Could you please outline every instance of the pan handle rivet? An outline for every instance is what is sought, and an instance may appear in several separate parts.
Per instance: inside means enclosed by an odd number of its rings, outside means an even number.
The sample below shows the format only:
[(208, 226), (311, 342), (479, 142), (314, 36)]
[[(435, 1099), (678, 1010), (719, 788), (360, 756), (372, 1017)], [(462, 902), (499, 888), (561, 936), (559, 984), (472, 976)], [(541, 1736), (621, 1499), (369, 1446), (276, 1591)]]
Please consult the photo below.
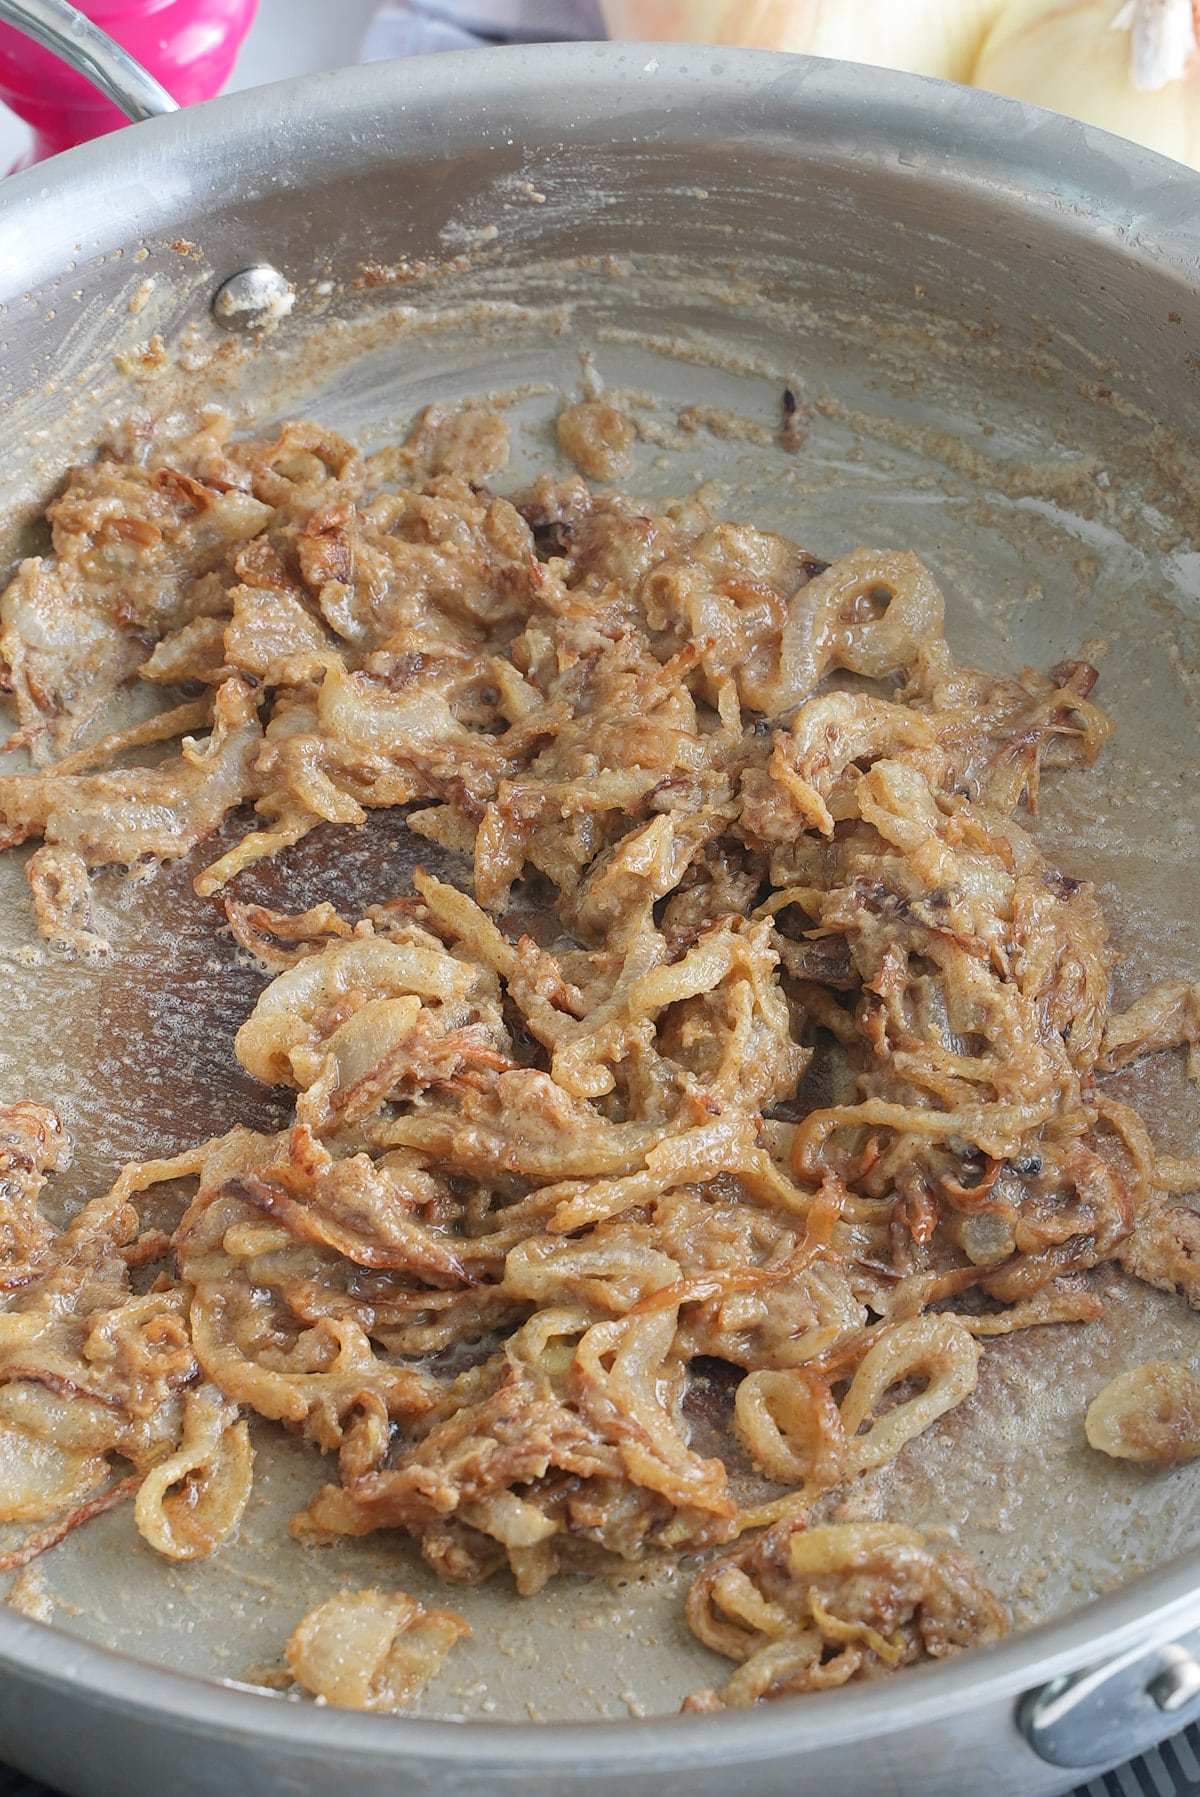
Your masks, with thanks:
[(1189, 1655), (1181, 1655), (1146, 1686), (1148, 1694), (1162, 1711), (1172, 1713), (1192, 1702), (1200, 1693), (1200, 1665)]
[(282, 273), (270, 264), (260, 263), (231, 274), (218, 288), (212, 302), (212, 315), (219, 326), (230, 331), (252, 332), (272, 329), (293, 310), (296, 297), (295, 289)]

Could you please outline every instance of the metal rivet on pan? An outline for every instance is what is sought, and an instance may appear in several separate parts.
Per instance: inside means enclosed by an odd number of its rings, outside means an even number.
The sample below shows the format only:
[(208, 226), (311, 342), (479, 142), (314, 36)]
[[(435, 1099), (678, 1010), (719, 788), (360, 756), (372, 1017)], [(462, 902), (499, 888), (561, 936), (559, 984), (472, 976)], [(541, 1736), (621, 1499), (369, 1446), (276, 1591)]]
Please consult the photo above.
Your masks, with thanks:
[(294, 287), (275, 267), (265, 263), (251, 266), (228, 277), (217, 290), (212, 302), (212, 312), (217, 324), (228, 330), (248, 332), (272, 328), (288, 315), (294, 307), (296, 296)]
[(1147, 1692), (1159, 1708), (1168, 1713), (1173, 1713), (1195, 1700), (1200, 1694), (1200, 1665), (1188, 1655), (1181, 1655), (1147, 1685)]

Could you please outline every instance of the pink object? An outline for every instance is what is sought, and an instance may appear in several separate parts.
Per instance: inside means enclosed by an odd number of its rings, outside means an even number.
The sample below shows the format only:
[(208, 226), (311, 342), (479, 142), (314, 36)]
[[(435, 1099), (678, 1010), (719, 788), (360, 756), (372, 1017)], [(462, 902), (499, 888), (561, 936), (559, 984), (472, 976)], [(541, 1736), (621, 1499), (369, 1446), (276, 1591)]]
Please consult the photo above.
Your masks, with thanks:
[[(74, 0), (80, 10), (127, 49), (183, 105), (215, 95), (227, 78), (254, 14), (258, 0)], [(120, 127), (128, 121), (79, 75), (11, 27), (0, 26), (0, 100), (34, 128), (34, 143), (22, 162), (23, 166)]]

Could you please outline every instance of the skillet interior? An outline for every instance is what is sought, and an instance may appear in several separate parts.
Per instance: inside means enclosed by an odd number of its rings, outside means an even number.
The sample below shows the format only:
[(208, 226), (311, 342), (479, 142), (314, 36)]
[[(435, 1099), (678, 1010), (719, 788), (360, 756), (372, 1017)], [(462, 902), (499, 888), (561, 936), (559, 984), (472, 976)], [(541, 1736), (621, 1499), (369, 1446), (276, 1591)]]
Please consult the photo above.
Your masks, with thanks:
[[(439, 70), (338, 77), (357, 109), (334, 105), (336, 83), (296, 83), (271, 128), (279, 155), (269, 169), (216, 148), (233, 102), (175, 122), (173, 167), (195, 167), (193, 190), (146, 192), (160, 126), (137, 134), (96, 241), (73, 238), (87, 193), (69, 217), (51, 208), (38, 249), (50, 278), (9, 301), (7, 369), (15, 385), (0, 427), (13, 552), (32, 545), (28, 502), (51, 491), (56, 469), (136, 404), (160, 414), (210, 398), (250, 422), (302, 410), (371, 444), (387, 439), (425, 401), (499, 395), (516, 427), (505, 491), (550, 462), (559, 395), (580, 389), (582, 355), (643, 425), (632, 490), (659, 497), (718, 480), (723, 511), (782, 529), (826, 557), (861, 541), (915, 547), (946, 587), (951, 645), (959, 657), (1002, 670), (1107, 647), (1098, 697), (1119, 725), (1096, 774), (1054, 779), (1040, 832), (1067, 871), (1097, 879), (1125, 960), (1117, 1002), (1160, 974), (1199, 968), (1195, 754), (1200, 578), (1189, 412), (1200, 306), (1163, 257), (1179, 196), (1153, 158), (1096, 144), (1071, 175), (1083, 128), (1038, 123), (1015, 107), (926, 85), (924, 113), (904, 107), (913, 86), (870, 73), (871, 118), (820, 65), (679, 57), (665, 98), (654, 53), (612, 48), (495, 58), (493, 86), (452, 57)], [(988, 1349), (979, 1391), (877, 1483), (878, 1511), (956, 1530), (1024, 1621), (1059, 1615), (1195, 1541), (1195, 1468), (1157, 1477), (1091, 1456), (1081, 1436), (1085, 1403), (1112, 1372), (1150, 1354), (1200, 1364), (1200, 1323), (1178, 1302), (1113, 1278), (1110, 1319)], [(103, 877), (117, 951), (107, 969), (61, 959), (31, 938), (18, 857), (0, 860), (0, 954), (7, 990), (0, 1098), (35, 1096), (56, 1104), (78, 1144), (65, 1195), (93, 1190), (125, 1159), (176, 1148), (237, 1119), (263, 1125), (280, 1110), (235, 1070), (228, 1044), (257, 987), (180, 866), (137, 888)], [(321, 1475), (310, 1458), (263, 1436), (255, 1501), (239, 1542), (210, 1566), (166, 1567), (142, 1547), (125, 1512), (99, 1520), (44, 1564), (62, 1628), (182, 1669), (234, 1678), (273, 1660), (297, 1615), (337, 1583), (396, 1582), (422, 1596), (434, 1589), (415, 1553), (387, 1538), (306, 1554), (283, 1536), (283, 1522)], [(476, 1631), (422, 1701), (427, 1714), (555, 1718), (667, 1711), (716, 1669), (679, 1622), (682, 1577), (626, 1574), (608, 1582), (564, 1582), (524, 1605), (499, 1584), (462, 1600)], [(301, 905), (329, 895), (346, 911), (399, 890), (419, 850), (386, 814), (361, 832), (315, 836), (238, 891)], [(296, 313), (256, 349), (215, 335), (203, 310), (215, 279), (265, 255), (298, 283)], [(1159, 1141), (1177, 1153), (1195, 1143), (1200, 1111), (1174, 1058), (1129, 1079)], [(814, 407), (808, 442), (789, 455), (773, 439), (785, 380)], [(681, 431), (682, 408), (708, 409), (708, 425)], [(162, 925), (173, 938), (168, 978), (155, 940)], [(32, 176), (13, 200), (0, 237), (32, 191)]]

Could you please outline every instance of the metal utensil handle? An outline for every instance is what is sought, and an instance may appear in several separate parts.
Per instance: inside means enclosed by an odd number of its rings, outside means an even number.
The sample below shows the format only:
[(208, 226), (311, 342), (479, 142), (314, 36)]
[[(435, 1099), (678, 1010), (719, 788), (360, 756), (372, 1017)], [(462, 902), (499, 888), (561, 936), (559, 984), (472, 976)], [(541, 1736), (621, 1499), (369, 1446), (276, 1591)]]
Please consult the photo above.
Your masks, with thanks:
[(179, 110), (176, 100), (126, 50), (66, 0), (0, 0), (0, 21), (7, 23), (64, 61), (108, 98), (133, 122)]

